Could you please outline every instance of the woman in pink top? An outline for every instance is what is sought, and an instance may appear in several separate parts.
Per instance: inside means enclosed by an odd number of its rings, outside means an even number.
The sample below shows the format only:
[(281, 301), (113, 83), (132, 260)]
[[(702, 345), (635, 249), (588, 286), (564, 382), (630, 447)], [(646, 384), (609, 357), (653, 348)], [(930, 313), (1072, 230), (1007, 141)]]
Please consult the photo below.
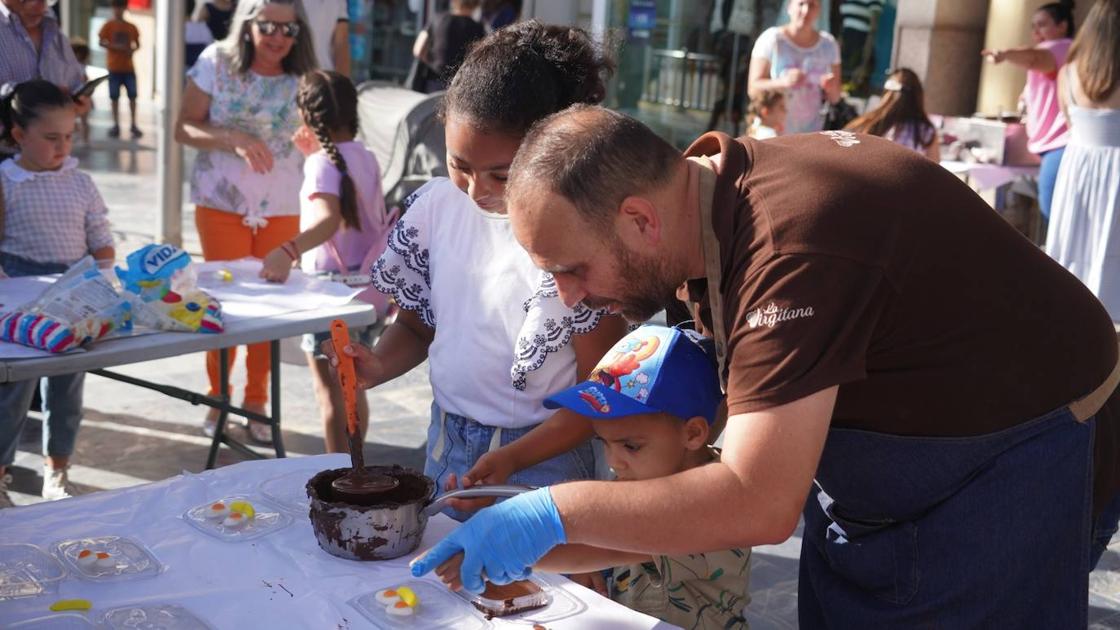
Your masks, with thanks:
[(1028, 147), (1031, 152), (1040, 156), (1041, 162), (1038, 180), (1039, 203), (1044, 222), (1048, 222), (1052, 197), (1059, 166), (1068, 138), (1068, 127), (1059, 103), (1057, 87), (1057, 71), (1064, 64), (1074, 33), (1073, 0), (1042, 5), (1032, 16), (1032, 33), (1036, 43), (1033, 47), (1009, 49), (986, 49), (981, 53), (995, 63), (1006, 61), (1027, 69), (1027, 81), (1022, 97), (1026, 107)]

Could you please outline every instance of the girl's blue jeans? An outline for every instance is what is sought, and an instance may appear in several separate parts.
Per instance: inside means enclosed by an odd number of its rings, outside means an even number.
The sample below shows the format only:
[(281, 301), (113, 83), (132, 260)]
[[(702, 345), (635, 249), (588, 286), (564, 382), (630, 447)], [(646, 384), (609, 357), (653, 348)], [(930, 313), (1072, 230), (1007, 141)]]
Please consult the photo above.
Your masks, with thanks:
[[(0, 467), (13, 464), (22, 430), (27, 420), (27, 415), (36, 385), (40, 388), (43, 402), (44, 428), (42, 434), (42, 451), (45, 456), (68, 457), (73, 453), (82, 416), (83, 390), (85, 373), (76, 373), (31, 380), (0, 384)], [(10, 277), (51, 274), (64, 272), (69, 266), (61, 263), (42, 263), (0, 252), (0, 265)]]
[[(445, 482), (452, 473), (459, 479), (470, 470), (482, 455), (514, 441), (534, 428), (508, 429), (483, 425), (471, 419), (452, 413), (445, 413), (433, 402), (427, 445), (427, 455), (424, 474), (435, 480), (437, 494), (442, 493)], [(587, 441), (575, 449), (512, 475), (507, 481), (511, 484), (543, 486), (569, 480), (594, 478), (595, 460), (591, 442)], [(447, 508), (442, 512), (458, 521), (466, 521), (472, 514)]]

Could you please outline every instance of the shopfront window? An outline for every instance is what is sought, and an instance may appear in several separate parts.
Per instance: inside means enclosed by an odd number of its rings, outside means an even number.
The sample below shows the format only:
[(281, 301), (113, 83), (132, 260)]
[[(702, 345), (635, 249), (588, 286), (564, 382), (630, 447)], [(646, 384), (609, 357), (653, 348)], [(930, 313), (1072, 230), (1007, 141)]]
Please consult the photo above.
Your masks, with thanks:
[[(788, 22), (785, 0), (613, 0), (609, 5), (608, 25), (618, 40), (619, 69), (612, 86), (610, 105), (638, 118), (674, 144), (683, 147), (706, 130), (717, 129), (736, 135), (743, 133), (747, 108), (746, 81), (751, 50), (758, 35), (766, 28)], [(865, 5), (874, 5), (875, 23), (859, 42), (862, 54), (847, 59), (845, 82), (853, 94), (864, 95), (880, 87), (890, 62), (895, 0), (823, 0), (818, 28), (834, 33), (838, 43), (845, 34), (854, 43), (856, 35), (844, 32), (843, 10), (848, 16), (848, 27), (859, 26), (851, 17), (854, 4), (856, 13), (862, 13)]]
[(352, 76), (357, 82), (368, 79), (401, 82), (408, 73), (412, 60), (412, 45), (419, 31), (420, 15), (424, 10), (424, 3), (413, 0), (349, 0), (349, 9), (351, 20), (351, 54), (353, 59)]

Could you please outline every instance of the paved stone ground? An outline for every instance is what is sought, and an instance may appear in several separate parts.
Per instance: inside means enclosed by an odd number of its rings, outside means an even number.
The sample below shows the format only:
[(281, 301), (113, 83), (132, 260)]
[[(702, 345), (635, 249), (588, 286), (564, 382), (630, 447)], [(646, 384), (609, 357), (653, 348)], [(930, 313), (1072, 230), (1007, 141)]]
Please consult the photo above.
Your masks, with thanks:
[[(185, 470), (195, 472), (202, 470), (209, 442), (199, 431), (204, 410), (153, 392), (90, 375), (85, 388), (86, 413), (71, 476), (84, 492), (115, 488), (166, 478)], [(119, 258), (150, 240), (155, 223), (157, 184), (155, 173), (155, 129), (144, 123), (145, 137), (139, 142), (107, 140), (108, 104), (100, 101), (93, 115), (93, 141), (90, 147), (77, 151), (85, 169), (91, 172), (108, 204), (118, 238)], [(373, 418), (366, 450), (367, 461), (392, 462), (422, 468), (430, 397), (426, 366), (422, 366), (398, 380), (368, 393)], [(801, 538), (795, 537), (781, 545), (755, 549), (751, 583), (753, 601), (748, 610), (752, 626), (757, 629), (796, 629), (797, 561)], [(282, 380), (283, 436), (291, 457), (324, 453), (317, 408), (302, 355), (293, 343), (285, 346)], [(1091, 574), (1090, 627), (1120, 629), (1120, 539), (1116, 537), (1097, 570)], [(41, 486), (40, 421), (33, 413), (14, 466), (14, 501), (23, 504), (37, 501)], [(124, 367), (119, 371), (204, 392), (206, 384), (203, 355), (191, 355)], [(194, 254), (199, 252), (190, 206), (186, 206), (184, 224), (185, 247)], [(218, 463), (224, 465), (240, 461), (240, 456), (224, 449)], [(242, 370), (235, 370), (234, 385), (240, 387)]]

